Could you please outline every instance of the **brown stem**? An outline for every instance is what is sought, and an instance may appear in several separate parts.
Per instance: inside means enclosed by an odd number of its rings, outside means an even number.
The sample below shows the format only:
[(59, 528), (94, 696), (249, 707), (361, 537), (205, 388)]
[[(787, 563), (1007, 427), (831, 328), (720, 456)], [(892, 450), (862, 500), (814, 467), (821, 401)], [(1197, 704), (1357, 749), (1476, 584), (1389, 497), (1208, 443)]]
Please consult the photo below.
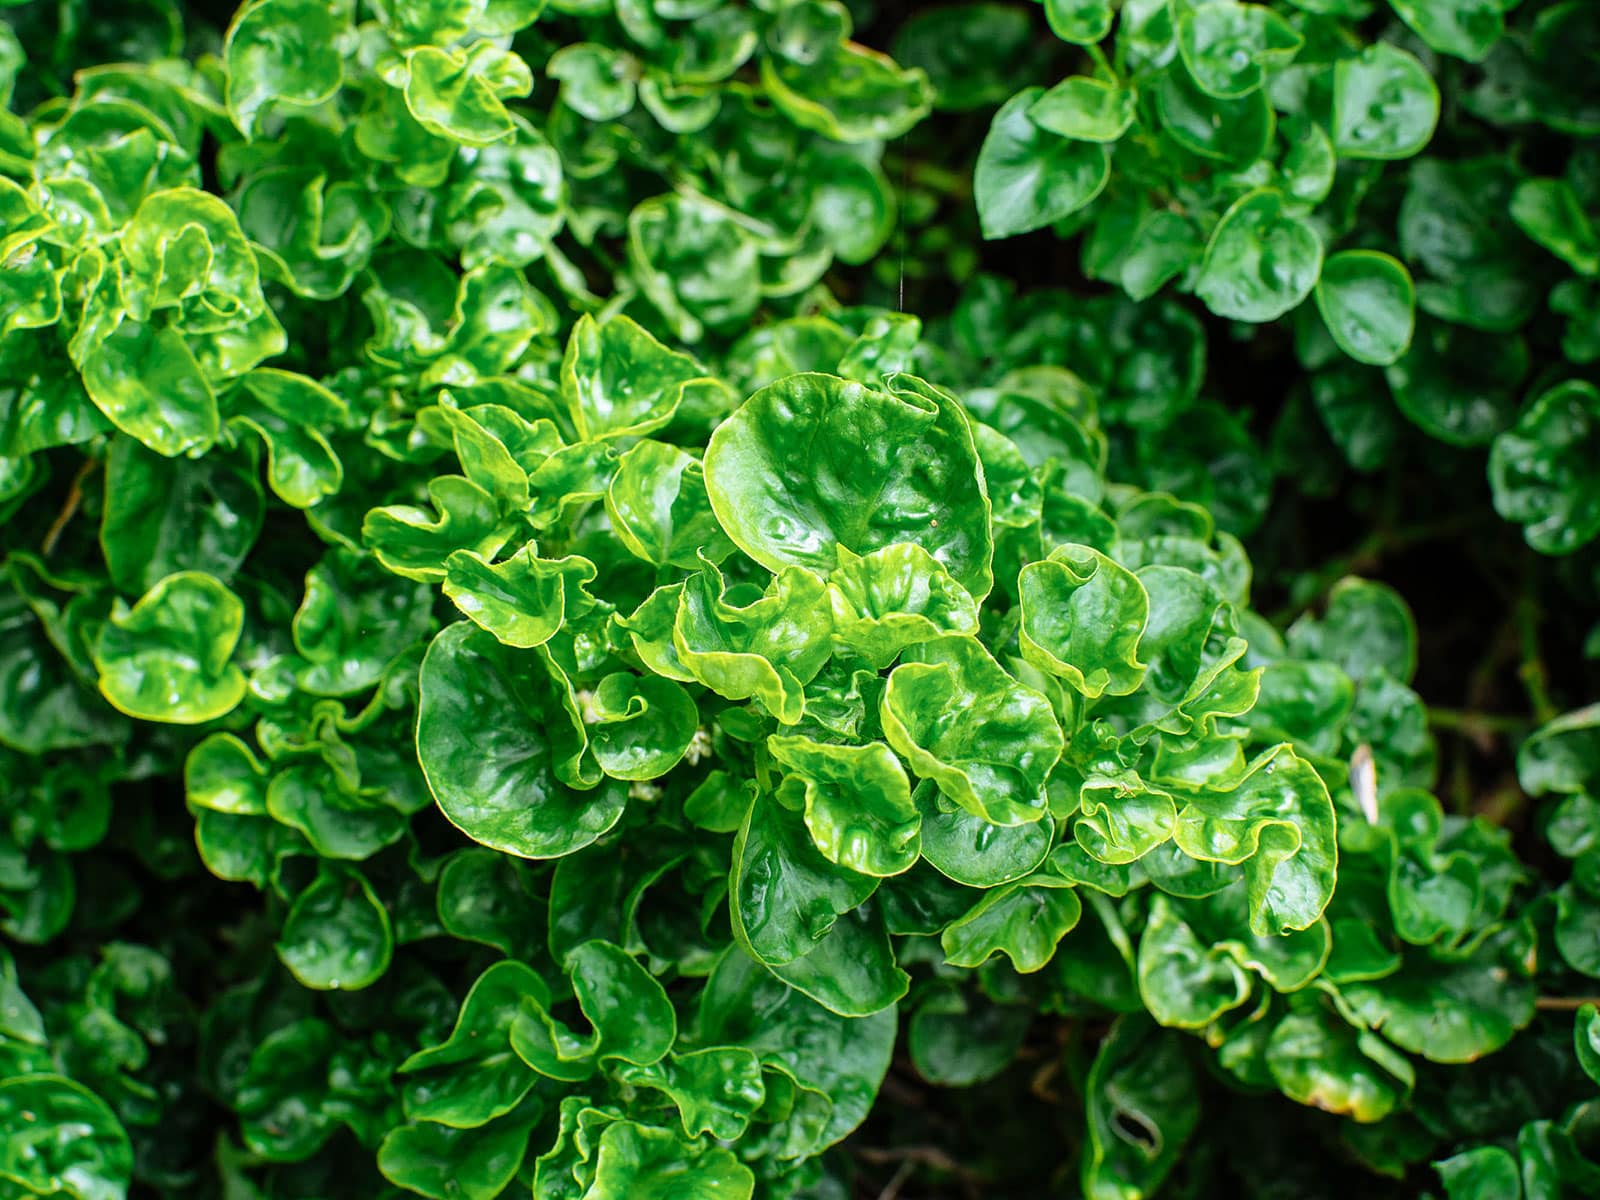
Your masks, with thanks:
[(81, 505), (82, 498), (82, 486), (87, 477), (98, 464), (98, 460), (90, 458), (84, 461), (71, 481), (68, 493), (59, 512), (46, 532), (41, 543), (41, 554), (47, 557), (51, 555), (66, 527)]
[(897, 1200), (903, 1185), (913, 1172), (916, 1164), (909, 1159), (902, 1162), (896, 1170), (888, 1183), (879, 1194), (878, 1200)]
[(946, 1173), (966, 1181), (980, 1181), (984, 1178), (982, 1174), (962, 1165), (941, 1148), (929, 1145), (886, 1148), (864, 1147), (855, 1148), (854, 1154), (864, 1162), (875, 1164), (899, 1163), (914, 1167), (918, 1165), (926, 1166)]
[(1574, 1012), (1586, 1005), (1593, 1005), (1600, 1009), (1600, 997), (1576, 997), (1538, 996), (1535, 1002), (1535, 1008), (1539, 1011), (1564, 1012)]

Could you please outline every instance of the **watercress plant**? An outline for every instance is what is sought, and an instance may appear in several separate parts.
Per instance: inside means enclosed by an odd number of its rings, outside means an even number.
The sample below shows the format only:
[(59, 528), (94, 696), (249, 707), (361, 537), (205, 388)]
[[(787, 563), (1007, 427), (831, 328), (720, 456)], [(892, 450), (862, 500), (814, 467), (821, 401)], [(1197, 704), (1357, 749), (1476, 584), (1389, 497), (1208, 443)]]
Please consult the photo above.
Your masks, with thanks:
[[(0, 1196), (541, 1199), (1069, 1195), (1586, 1195), (1596, 1187), (1600, 718), (1541, 652), (1540, 596), (1592, 596), (1597, 394), (1583, 367), (1582, 292), (1594, 270), (1581, 5), (1360, 4), (978, 3), (907, 12), (828, 0), (252, 0), (226, 20), (164, 0), (108, 14), (35, 0), (6, 7), (0, 42), (0, 769)], [(1284, 550), (1273, 482), (1338, 495), (1301, 411), (1402, 509), (1410, 483), (1391, 405), (1436, 440), (1488, 448), (1488, 504), (1573, 569), (1547, 591), (1538, 566), (1507, 604), (1528, 714), (1452, 712), (1424, 698), (1432, 632), (1366, 559)], [(1215, 379), (1225, 343), (1268, 344), (1277, 331), (1296, 378), (1268, 442)], [(1082, 240), (1078, 286), (1005, 266), (980, 244), (1049, 227)], [(1544, 287), (1569, 325), (1557, 352), (1535, 313)], [(1537, 159), (1482, 131), (1539, 127)], [(1499, 769), (1471, 764), (1440, 730), (1499, 755)], [(1436, 142), (1461, 111), (1484, 129)], [(1271, 1135), (1240, 1163), (1239, 1128)], [(1476, 686), (1494, 691), (1500, 635)]]

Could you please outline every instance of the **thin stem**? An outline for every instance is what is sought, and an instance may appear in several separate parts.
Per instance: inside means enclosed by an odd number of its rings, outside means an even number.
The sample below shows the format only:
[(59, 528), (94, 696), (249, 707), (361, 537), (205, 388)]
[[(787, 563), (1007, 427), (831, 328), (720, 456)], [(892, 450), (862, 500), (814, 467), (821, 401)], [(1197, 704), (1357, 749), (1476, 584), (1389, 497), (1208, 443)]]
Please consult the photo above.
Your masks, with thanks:
[(968, 1181), (975, 1181), (983, 1179), (982, 1175), (958, 1162), (943, 1149), (930, 1145), (891, 1148), (859, 1147), (853, 1151), (864, 1162), (880, 1165), (896, 1162), (926, 1166)]
[(1600, 997), (1574, 997), (1538, 996), (1535, 1002), (1536, 1011), (1574, 1012), (1587, 1005), (1593, 1005), (1600, 1009)]
[(1538, 631), (1539, 617), (1538, 607), (1531, 591), (1524, 591), (1518, 602), (1516, 616), (1520, 639), (1522, 661), (1518, 673), (1529, 698), (1536, 719), (1540, 725), (1551, 720), (1558, 714), (1558, 708), (1551, 699), (1548, 688), (1548, 672), (1542, 658)]
[(912, 1160), (908, 1159), (901, 1162), (888, 1183), (879, 1194), (878, 1200), (896, 1200), (899, 1195), (904, 1184), (915, 1170), (916, 1164)]
[(41, 554), (46, 557), (51, 555), (67, 526), (80, 507), (82, 500), (82, 484), (98, 464), (98, 460), (91, 458), (85, 460), (72, 479), (69, 490), (62, 507), (45, 534), (41, 544)]
[(900, 157), (898, 163), (885, 162), (885, 171), (895, 171), (900, 176), (902, 192), (907, 182), (954, 199), (963, 200), (970, 195), (972, 184), (970, 176), (964, 172), (954, 171), (934, 163), (907, 157)]
[(1438, 729), (1474, 735), (1486, 733), (1498, 733), (1513, 735), (1524, 732), (1535, 722), (1530, 717), (1510, 714), (1493, 714), (1430, 706), (1428, 710), (1428, 723)]

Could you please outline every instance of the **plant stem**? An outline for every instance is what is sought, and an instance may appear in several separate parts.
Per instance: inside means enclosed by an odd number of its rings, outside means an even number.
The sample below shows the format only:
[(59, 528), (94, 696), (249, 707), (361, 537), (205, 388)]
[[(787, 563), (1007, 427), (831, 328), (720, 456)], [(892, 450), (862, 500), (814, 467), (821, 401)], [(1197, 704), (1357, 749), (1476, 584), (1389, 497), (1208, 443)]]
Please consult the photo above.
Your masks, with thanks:
[(1528, 695), (1537, 723), (1543, 724), (1553, 719), (1558, 714), (1558, 708), (1550, 697), (1548, 687), (1548, 672), (1542, 658), (1538, 631), (1539, 611), (1531, 590), (1524, 590), (1517, 603), (1516, 618), (1520, 639), (1522, 661), (1517, 672)]
[(901, 157), (898, 161), (885, 158), (884, 171), (892, 178), (901, 181), (902, 190), (907, 182), (954, 199), (963, 200), (970, 195), (972, 184), (970, 176), (927, 161)]
[(1600, 997), (1574, 997), (1538, 996), (1535, 1002), (1535, 1009), (1541, 1011), (1564, 1012), (1574, 1012), (1586, 1005), (1594, 1005), (1600, 1008)]
[(71, 481), (68, 493), (61, 509), (47, 531), (41, 543), (41, 554), (46, 557), (52, 554), (62, 534), (81, 505), (82, 497), (82, 486), (87, 477), (98, 465), (98, 460), (91, 458), (84, 461)]
[(1506, 714), (1493, 714), (1438, 707), (1428, 707), (1428, 723), (1438, 729), (1460, 732), (1470, 735), (1489, 733), (1499, 733), (1511, 735), (1522, 733), (1535, 723), (1533, 719), (1525, 716)]

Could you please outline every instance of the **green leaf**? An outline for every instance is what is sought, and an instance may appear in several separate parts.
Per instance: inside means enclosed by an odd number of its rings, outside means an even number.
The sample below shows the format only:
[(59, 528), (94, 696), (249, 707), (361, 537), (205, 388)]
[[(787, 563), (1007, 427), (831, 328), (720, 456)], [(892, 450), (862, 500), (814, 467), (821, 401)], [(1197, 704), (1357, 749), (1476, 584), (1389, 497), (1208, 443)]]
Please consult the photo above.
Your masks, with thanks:
[(1209, 0), (1183, 13), (1178, 22), (1178, 48), (1194, 81), (1207, 94), (1224, 99), (1236, 99), (1260, 88), (1265, 78), (1265, 68), (1289, 62), (1304, 44), (1304, 38), (1284, 18), (1264, 4), (1235, 3), (1231, 0)]
[(877, 879), (829, 862), (816, 847), (800, 814), (792, 811), (776, 797), (760, 796), (749, 808), (734, 842), (729, 887), (729, 911), (735, 936), (751, 955), (768, 966), (792, 962), (813, 950), (835, 925), (839, 917), (862, 903), (877, 886)]
[(942, 792), (974, 816), (997, 825), (1021, 825), (1039, 820), (1047, 811), (1043, 785), (1063, 749), (1062, 732), (1045, 697), (1007, 674), (976, 640), (965, 638), (943, 638), (912, 649), (890, 675), (880, 708), (886, 738), (919, 776), (935, 781)]
[[(1519, 782), (1530, 795), (1539, 796), (1553, 793), (1570, 796), (1588, 797), (1600, 792), (1600, 705), (1590, 705), (1564, 714), (1545, 724), (1528, 737), (1518, 750), (1517, 763)], [(1563, 831), (1554, 817), (1549, 835), (1560, 853), (1576, 855), (1586, 847), (1572, 832)]]
[(1590, 1079), (1600, 1085), (1600, 1011), (1594, 1004), (1586, 1004), (1578, 1009), (1574, 1030), (1575, 1051), (1581, 1066)]
[(671, 421), (683, 400), (686, 386), (704, 377), (704, 372), (690, 356), (669, 349), (631, 319), (619, 315), (599, 324), (587, 315), (580, 318), (569, 338), (561, 366), (562, 391), (579, 434), (585, 438), (641, 435), (659, 429)]
[(861, 746), (830, 745), (799, 736), (772, 736), (767, 745), (775, 759), (787, 769), (789, 779), (804, 782), (804, 821), (818, 849), (829, 862), (867, 876), (894, 876), (912, 867), (920, 852), (920, 815), (912, 802), (909, 782), (897, 757), (880, 741)]
[(25, 1074), (0, 1081), (0, 1118), (9, 1132), (0, 1155), (0, 1176), (30, 1195), (65, 1195), (77, 1200), (116, 1200), (126, 1194), (133, 1166), (133, 1154), (127, 1134), (105, 1102), (78, 1083), (56, 1074)]
[(537, 1080), (536, 1074), (511, 1049), (513, 1027), (549, 1002), (550, 992), (544, 983), (527, 965), (507, 960), (492, 965), (478, 977), (462, 1003), (456, 1023), (447, 1040), (413, 1054), (399, 1065), (398, 1072), (409, 1077), (403, 1083), (405, 1116), (414, 1121), (430, 1121), (460, 1129), (477, 1128), (516, 1109)]
[(977, 158), (973, 188), (984, 238), (997, 239), (1031, 231), (1064, 219), (1093, 201), (1106, 186), (1110, 174), (1107, 150), (1100, 143), (1067, 137), (1036, 122), (1030, 114), (1046, 94), (1044, 89), (1035, 87), (1017, 92), (996, 114)]
[(626, 115), (633, 107), (636, 96), (635, 67), (628, 57), (612, 47), (590, 43), (564, 45), (551, 56), (545, 67), (546, 74), (561, 82), (560, 94), (562, 102), (590, 121), (601, 122), (614, 121)]
[(1527, 236), (1564, 261), (1581, 275), (1591, 276), (1600, 273), (1600, 238), (1571, 184), (1563, 179), (1529, 179), (1519, 183), (1511, 199), (1510, 216)]
[(510, 1041), (517, 1055), (539, 1074), (561, 1081), (581, 1081), (594, 1071), (596, 1062), (614, 1060), (646, 1067), (662, 1059), (676, 1039), (676, 1014), (661, 985), (625, 951), (603, 940), (589, 940), (572, 949), (566, 961), (579, 1008), (591, 1027), (588, 1036), (576, 1034), (539, 1002), (534, 1004), (511, 1026)]
[(1163, 1026), (1201, 1030), (1246, 1002), (1250, 993), (1249, 977), (1243, 965), (1223, 946), (1208, 945), (1185, 918), (1185, 910), (1163, 896), (1156, 896), (1151, 901), (1149, 918), (1139, 943), (1137, 975), (1140, 998), (1152, 1017)]
[(628, 255), (631, 271), (646, 296), (662, 313), (672, 334), (684, 342), (699, 342), (707, 331), (739, 326), (752, 315), (761, 295), (759, 247), (754, 236), (734, 214), (712, 200), (693, 194), (675, 194), (650, 199), (636, 206), (628, 216)]
[(1343, 1018), (1326, 1006), (1290, 1013), (1273, 1030), (1267, 1044), (1267, 1060), (1274, 1080), (1289, 1099), (1329, 1112), (1347, 1114), (1357, 1122), (1368, 1123), (1382, 1120), (1407, 1098), (1415, 1077), (1411, 1062), (1375, 1035), (1351, 1027)]
[(1360, 362), (1376, 365), (1390, 365), (1400, 359), (1409, 347), (1415, 323), (1415, 293), (1410, 274), (1398, 260), (1376, 251), (1355, 250), (1338, 252), (1325, 260), (1315, 291), (1316, 304), (1333, 339), (1346, 354)]
[(236, 204), (242, 231), (251, 239), (264, 277), (284, 282), (297, 296), (328, 301), (345, 294), (390, 229), (390, 211), (381, 199), (348, 180), (330, 181), (312, 165), (269, 167), (242, 180)]
[(838, 141), (852, 143), (899, 138), (929, 112), (934, 90), (922, 70), (904, 70), (883, 54), (837, 36), (816, 45), (811, 38), (797, 39), (797, 44), (783, 46), (786, 23), (809, 6), (802, 4), (781, 10), (768, 40), (782, 46), (779, 52), (761, 56), (761, 80), (774, 102), (794, 124)]
[(991, 1079), (1011, 1063), (1025, 1036), (1032, 1014), (1023, 1006), (993, 1004), (981, 999), (971, 1003), (958, 989), (945, 984), (924, 995), (909, 1023), (906, 1046), (919, 1075), (940, 1087), (965, 1087)]
[(252, 462), (214, 453), (200, 460), (163, 458), (128, 436), (114, 437), (106, 461), (105, 500), (99, 538), (113, 582), (122, 590), (141, 594), (168, 575), (186, 570), (202, 571), (223, 580), (231, 578), (253, 546), (263, 524), (264, 502)]
[(1118, 1200), (1154, 1194), (1178, 1160), (1200, 1117), (1200, 1084), (1186, 1055), (1184, 1042), (1177, 1034), (1158, 1028), (1143, 1017), (1122, 1017), (1097, 1052), (1084, 1089), (1088, 1110), (1089, 1143), (1082, 1161), (1081, 1176), (1085, 1200)]
[(402, 1188), (438, 1200), (494, 1200), (512, 1182), (523, 1162), (540, 1110), (537, 1101), (529, 1101), (508, 1115), (476, 1129), (458, 1129), (426, 1120), (395, 1126), (386, 1133), (377, 1151), (377, 1165), (384, 1178)]
[[(235, 364), (225, 348), (230, 338), (243, 331), (229, 326), (246, 325), (265, 310), (258, 263), (233, 211), (221, 199), (191, 187), (173, 187), (145, 196), (121, 236), (120, 293), (132, 319), (148, 323), (160, 311), (178, 317), (185, 335), (221, 334), (221, 343), (197, 337), (190, 346), (209, 379), (242, 374), (248, 366)], [(257, 353), (250, 366), (265, 354)]]
[(760, 1061), (751, 1050), (741, 1047), (711, 1047), (684, 1053), (674, 1053), (649, 1066), (624, 1065), (615, 1072), (620, 1082), (661, 1091), (677, 1106), (685, 1135), (692, 1138), (704, 1134), (726, 1142), (742, 1138), (767, 1097)]
[(671, 1132), (621, 1120), (606, 1127), (599, 1137), (593, 1185), (583, 1194), (591, 1200), (669, 1200), (688, 1195), (707, 1200), (750, 1200), (755, 1188), (754, 1174), (725, 1147), (693, 1148)]
[(526, 959), (532, 946), (540, 939), (528, 928), (528, 912), (539, 907), (528, 871), (518, 859), (475, 846), (452, 854), (439, 872), (436, 902), (439, 924), (452, 937), (489, 944), (511, 958)]
[(840, 549), (862, 556), (896, 543), (916, 542), (977, 599), (987, 595), (992, 585), (990, 510), (969, 421), (951, 396), (911, 376), (890, 376), (883, 391), (820, 373), (790, 376), (758, 391), (712, 433), (705, 458), (706, 487), (719, 522), (737, 546), (773, 572), (795, 564), (825, 575), (843, 564)]
[[(1400, 207), (1398, 228), (1400, 248), (1419, 279), (1418, 298), (1422, 309), (1440, 320), (1494, 333), (1508, 334), (1524, 324), (1537, 306), (1540, 294), (1528, 269), (1525, 245), (1508, 214), (1517, 178), (1502, 160), (1486, 157), (1451, 163), (1426, 157), (1409, 167), (1406, 191)], [(1498, 339), (1481, 339), (1482, 344), (1462, 340), (1452, 356), (1465, 359), (1462, 366), (1487, 374), (1481, 362), (1499, 348)]]
[(922, 817), (922, 854), (942, 874), (959, 883), (986, 888), (995, 887), (1026, 876), (1039, 867), (1049, 853), (1055, 832), (1050, 821), (1010, 826), (997, 825), (948, 799), (930, 782), (919, 786), (913, 796)]
[(424, 637), (432, 626), (432, 595), (425, 585), (406, 583), (383, 571), (371, 557), (338, 549), (330, 551), (306, 575), (304, 595), (289, 628), (300, 659), (294, 663), (296, 686), (317, 696), (347, 696), (363, 691), (378, 682), (394, 657)]
[(828, 595), (834, 617), (834, 639), (880, 670), (894, 660), (904, 648), (947, 635), (972, 635), (978, 631), (978, 611), (973, 598), (924, 547), (910, 542), (886, 546), (857, 559), (842, 551), (843, 564), (829, 576)]
[(1021, 609), (1019, 636), (1024, 655), (1032, 662), (1061, 679), (1088, 700), (1105, 694), (1122, 695), (1138, 689), (1146, 668), (1137, 659), (1138, 642), (1148, 618), (1149, 598), (1134, 574), (1091, 547), (1068, 544), (1056, 548), (1046, 560), (1024, 566), (1018, 580)]
[(797, 1139), (797, 1152), (817, 1154), (856, 1128), (866, 1116), (889, 1065), (895, 1043), (896, 1015), (893, 1008), (862, 1019), (843, 1018), (778, 980), (736, 947), (720, 960), (700, 997), (698, 1026), (702, 1039), (717, 1045), (744, 1045), (759, 1055), (765, 1065), (780, 1068), (788, 1078), (832, 1101), (819, 1127)]
[(1302, 219), (1285, 212), (1282, 194), (1272, 189), (1261, 189), (1242, 196), (1226, 212), (1209, 239), (1194, 290), (1212, 312), (1224, 318), (1257, 323), (1275, 320), (1299, 305), (1310, 294), (1322, 266), (1323, 244), (1316, 230)]
[(788, 963), (768, 966), (774, 975), (838, 1015), (861, 1019), (889, 1009), (908, 993), (911, 977), (896, 964), (895, 954), (881, 914), (869, 905), (848, 912), (804, 955)]
[(1133, 772), (1121, 771), (1111, 775), (1093, 774), (1084, 779), (1077, 793), (1078, 812), (1073, 821), (1073, 839), (1095, 860), (1106, 865), (1125, 865), (1139, 860), (1172, 837), (1176, 829), (1178, 811), (1171, 793), (1148, 785)]
[(694, 568), (701, 554), (713, 561), (721, 561), (734, 550), (711, 510), (700, 463), (684, 451), (661, 442), (642, 440), (621, 455), (606, 493), (606, 509), (618, 537), (632, 554), (654, 565)]
[(1421, 152), (1431, 138), (1439, 119), (1440, 95), (1426, 68), (1411, 53), (1381, 41), (1364, 49), (1358, 56), (1339, 60), (1334, 70), (1333, 146), (1342, 159), (1402, 159)]
[(1258, 88), (1237, 99), (1222, 99), (1206, 94), (1186, 70), (1176, 66), (1162, 75), (1156, 95), (1156, 107), (1165, 133), (1183, 149), (1207, 159), (1217, 160), (1243, 169), (1265, 154), (1273, 139), (1275, 116), (1265, 88)]
[(1099, 42), (1109, 34), (1113, 19), (1113, 8), (1111, 0), (1044, 0), (1045, 13), (1048, 24), (1057, 37), (1069, 43), (1087, 45)]
[(1570, 554), (1600, 533), (1600, 475), (1592, 468), (1600, 449), (1600, 391), (1586, 381), (1574, 380), (1558, 384), (1543, 393), (1524, 411), (1513, 428), (1497, 435), (1490, 449), (1489, 474), (1495, 509), (1503, 518), (1522, 525), (1528, 545), (1545, 554)]
[(947, 963), (968, 968), (978, 967), (997, 952), (1005, 954), (1019, 973), (1029, 973), (1040, 970), (1049, 962), (1062, 938), (1077, 924), (1083, 907), (1070, 882), (1056, 875), (1040, 874), (991, 890), (966, 914), (949, 925), (940, 936)]
[(825, 585), (812, 572), (800, 567), (784, 567), (763, 593), (755, 594), (754, 586), (725, 587), (721, 573), (709, 561), (682, 586), (672, 637), (677, 659), (689, 676), (730, 700), (754, 698), (784, 725), (799, 722), (804, 710), (804, 684), (817, 675), (830, 652), (831, 616), (825, 602)]
[(1243, 865), (1249, 894), (1250, 928), (1257, 934), (1280, 933), (1307, 928), (1318, 920), (1333, 893), (1337, 856), (1333, 806), (1324, 783), (1311, 765), (1283, 746), (1256, 759), (1240, 784), (1229, 792), (1203, 791), (1188, 794), (1188, 804), (1180, 811), (1173, 839), (1184, 852), (1200, 860)]
[(521, 58), (486, 41), (475, 43), (464, 52), (425, 46), (407, 52), (402, 80), (406, 107), (419, 124), (431, 134), (470, 146), (485, 146), (514, 136), (515, 127), (501, 100), (506, 96), (526, 96), (532, 89), (532, 75)]
[(215, 395), (193, 354), (176, 330), (125, 319), (89, 353), (82, 364), (84, 388), (94, 403), (114, 425), (157, 453), (167, 457), (208, 450), (217, 438), (220, 422)]
[(393, 949), (393, 935), (389, 915), (363, 875), (347, 867), (324, 865), (311, 885), (297, 896), (286, 917), (281, 938), (276, 947), (281, 960), (304, 986), (324, 990), (359, 990), (376, 982), (389, 967)]
[(307, 377), (276, 369), (258, 368), (244, 376), (230, 404), (230, 424), (254, 429), (268, 448), (268, 480), (275, 494), (293, 507), (308, 508), (339, 491), (343, 481), (343, 465), (319, 429), (343, 424), (349, 410), (337, 396)]
[(1444, 1187), (1447, 1200), (1517, 1200), (1522, 1196), (1521, 1174), (1516, 1156), (1500, 1146), (1486, 1145), (1468, 1150), (1434, 1163)]
[(472, 550), (456, 550), (445, 561), (444, 594), (474, 623), (508, 646), (527, 649), (547, 643), (569, 620), (582, 615), (593, 603), (584, 590), (595, 579), (595, 565), (577, 555), (555, 560), (538, 559), (535, 545), (530, 542), (506, 559), (494, 564)]
[(484, 557), (492, 556), (512, 537), (512, 528), (503, 520), (492, 496), (464, 476), (442, 475), (429, 480), (426, 488), (437, 515), (415, 505), (397, 504), (370, 510), (361, 525), (361, 539), (385, 568), (399, 575), (423, 582), (439, 582), (447, 575), (447, 562), (456, 551), (470, 551)]
[(471, 623), (457, 622), (436, 635), (422, 663), (416, 748), (422, 769), (443, 814), (473, 840), (497, 850), (530, 858), (561, 857), (593, 842), (620, 819), (626, 800), (623, 788), (601, 781), (569, 680), (542, 646), (529, 651), (508, 648)]
[(405, 830), (404, 812), (385, 801), (389, 798), (377, 789), (358, 790), (353, 781), (339, 776), (328, 762), (302, 759), (276, 774), (267, 790), (267, 810), (277, 820), (301, 832), (316, 852), (326, 857), (360, 861), (399, 839)]
[(236, 595), (212, 577), (196, 572), (181, 572), (162, 579), (130, 609), (120, 598), (96, 641), (93, 654), (102, 694), (119, 710), (139, 719), (180, 724), (198, 724), (224, 715), (242, 700), (247, 686), (243, 673), (230, 660), (244, 626), (244, 609)]
[(1340, 989), (1357, 1016), (1400, 1048), (1439, 1063), (1471, 1062), (1500, 1048), (1534, 1018), (1535, 989), (1526, 976), (1528, 962), (1523, 956), (1532, 948), (1526, 932), (1514, 928), (1490, 935), (1469, 957), (1457, 960), (1425, 954), (1407, 957), (1399, 972), (1377, 981), (1350, 983)]
[(641, 677), (627, 672), (616, 672), (601, 679), (590, 696), (579, 697), (599, 768), (614, 779), (649, 780), (665, 775), (684, 757), (699, 727), (699, 712), (688, 692), (676, 682), (651, 675)]
[(329, 100), (338, 90), (343, 78), (343, 59), (337, 39), (341, 32), (339, 8), (311, 0), (254, 0), (239, 9), (227, 31), (223, 52), (226, 69), (226, 99), (229, 116), (248, 139), (256, 135), (262, 115), (278, 104), (310, 108)]
[(1482, 61), (1504, 33), (1504, 5), (1498, 0), (1389, 0), (1394, 12), (1434, 50), (1474, 63)]
[(1360, 684), (1381, 671), (1405, 683), (1415, 674), (1418, 658), (1418, 632), (1414, 618), (1402, 597), (1386, 584), (1348, 576), (1338, 581), (1329, 592), (1325, 612), (1319, 620), (1309, 615), (1296, 622), (1288, 632), (1288, 650), (1298, 657), (1331, 661)]
[(1033, 102), (1027, 110), (1027, 119), (1040, 128), (1067, 138), (1085, 141), (1108, 143), (1117, 141), (1132, 125), (1136, 116), (1138, 95), (1134, 90), (1106, 80), (1084, 76), (1072, 76), (1055, 85)]

